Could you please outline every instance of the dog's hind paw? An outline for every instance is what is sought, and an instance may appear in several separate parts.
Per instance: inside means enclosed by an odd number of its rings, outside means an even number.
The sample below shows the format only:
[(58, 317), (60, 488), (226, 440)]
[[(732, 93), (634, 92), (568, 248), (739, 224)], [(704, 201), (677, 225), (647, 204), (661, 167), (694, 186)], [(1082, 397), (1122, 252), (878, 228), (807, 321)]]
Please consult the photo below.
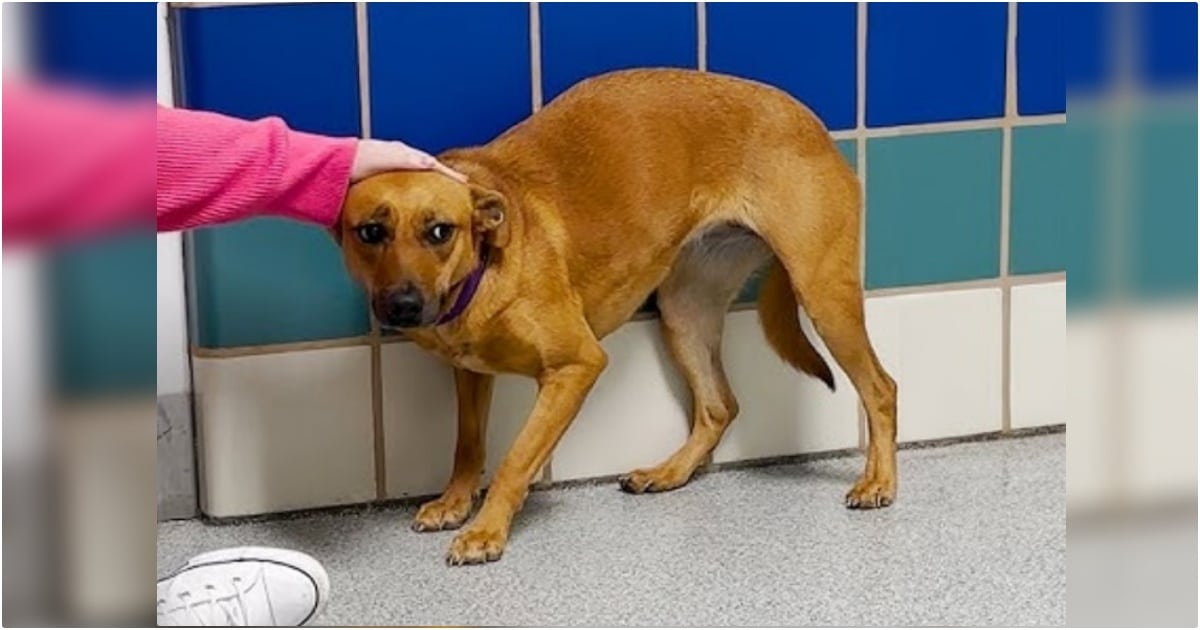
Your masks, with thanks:
[(673, 490), (687, 484), (691, 480), (691, 475), (658, 467), (659, 468), (636, 470), (617, 478), (620, 490), (632, 494), (655, 493)]
[(472, 496), (444, 495), (440, 498), (427, 502), (421, 506), (412, 523), (412, 529), (417, 532), (429, 532), (456, 529), (462, 525), (469, 516), (473, 505)]

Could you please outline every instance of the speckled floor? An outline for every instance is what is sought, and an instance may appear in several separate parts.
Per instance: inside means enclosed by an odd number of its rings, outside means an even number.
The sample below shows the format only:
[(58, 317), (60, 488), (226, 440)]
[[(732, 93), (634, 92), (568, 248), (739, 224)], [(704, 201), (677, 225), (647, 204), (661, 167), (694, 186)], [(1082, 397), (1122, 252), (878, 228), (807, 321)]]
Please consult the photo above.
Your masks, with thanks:
[(1063, 625), (1066, 619), (1065, 522), (1065, 434), (1059, 434), (901, 451), (901, 489), (895, 505), (882, 511), (847, 511), (839, 502), (863, 464), (857, 457), (708, 474), (672, 494), (626, 496), (613, 483), (533, 492), (517, 522), (508, 550), (498, 564), (450, 569), (441, 560), (453, 533), (417, 534), (407, 528), (414, 508), (377, 509), (237, 525), (207, 525), (193, 521), (161, 524), (158, 539), (159, 571), (163, 574), (193, 554), (223, 546), (270, 545), (304, 550), (325, 563), (332, 580), (332, 600), (317, 624), (366, 625), (721, 626), (838, 625)]

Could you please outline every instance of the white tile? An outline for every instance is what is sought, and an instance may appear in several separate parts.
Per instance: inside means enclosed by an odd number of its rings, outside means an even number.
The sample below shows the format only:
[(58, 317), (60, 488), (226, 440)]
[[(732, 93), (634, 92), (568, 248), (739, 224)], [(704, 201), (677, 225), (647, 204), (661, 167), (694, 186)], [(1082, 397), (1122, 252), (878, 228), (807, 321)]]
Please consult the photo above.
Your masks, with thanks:
[(370, 377), (370, 350), (364, 346), (229, 358), (198, 358), (193, 362), (199, 427), (202, 509), (211, 516), (239, 516), (370, 501), (375, 499), (373, 429)]
[(739, 311), (727, 317), (723, 349), (723, 358), (732, 388), (739, 402), (740, 412), (714, 453), (714, 461), (723, 462), (851, 448), (858, 444), (858, 399), (853, 387), (805, 318), (804, 332), (829, 364), (835, 376), (836, 392), (830, 392), (822, 381), (798, 372), (777, 356), (767, 343), (755, 311)]
[(1126, 450), (1128, 478), (1122, 480), (1133, 497), (1145, 501), (1195, 498), (1197, 489), (1197, 312), (1194, 304), (1141, 305), (1126, 315), (1127, 340), (1122, 345), (1129, 355), (1121, 364), (1121, 387), (1127, 389), (1121, 432), (1127, 438), (1121, 443)]
[(999, 289), (973, 289), (908, 295), (868, 298), (866, 306), (868, 329), (881, 361), (898, 384), (898, 440), (903, 441), (933, 439), (1001, 430), (1001, 298)]
[[(382, 347), (381, 365), (383, 414), (388, 496), (407, 497), (439, 494), (449, 479), (452, 469), (457, 430), (457, 405), (452, 368), (412, 343), (388, 343)], [(488, 424), (485, 469), (485, 483), (491, 478), (532, 408), (536, 389), (536, 383), (530, 378), (506, 375), (497, 377)]]
[(1065, 396), (1068, 410), (1067, 469), (1067, 506), (1069, 510), (1090, 508), (1105, 500), (1113, 486), (1112, 456), (1117, 419), (1110, 395), (1112, 391), (1114, 358), (1111, 324), (1101, 317), (1075, 314), (1067, 318), (1065, 331), (1067, 372)]
[(1066, 286), (1064, 281), (1044, 284), (1015, 286), (1011, 291), (1010, 382), (1010, 415), (1012, 428), (1022, 428), (1066, 423), (1064, 402), (1065, 380), (1065, 328)]
[(688, 427), (685, 402), (685, 387), (670, 361), (658, 330), (658, 321), (631, 321), (604, 340), (603, 344), (609, 355), (609, 363), (575, 421), (564, 436), (554, 454), (552, 466), (554, 480), (584, 478), (620, 474), (638, 468), (656, 464), (676, 450), (686, 438)]
[(1195, 384), (1197, 380), (1197, 320), (1195, 304), (1136, 305), (1123, 310), (1074, 312), (1067, 319), (1068, 408), (1070, 415), (1067, 446), (1067, 495), (1069, 511), (1177, 500), (1195, 495), (1197, 486), (1196, 468), (1197, 408)]

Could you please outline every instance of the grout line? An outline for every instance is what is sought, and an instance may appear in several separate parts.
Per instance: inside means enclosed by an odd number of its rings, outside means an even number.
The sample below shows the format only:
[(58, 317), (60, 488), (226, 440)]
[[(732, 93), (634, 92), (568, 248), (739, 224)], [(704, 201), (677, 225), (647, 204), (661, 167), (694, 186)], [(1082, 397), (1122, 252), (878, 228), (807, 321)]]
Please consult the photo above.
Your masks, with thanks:
[[(401, 334), (383, 336), (376, 322), (372, 316), (370, 333), (366, 335), (332, 339), (274, 344), (213, 348), (191, 345), (190, 352), (195, 358), (210, 359), (236, 358), (305, 351), (355, 347), (368, 347), (410, 342), (408, 338)], [(1016, 275), (1006, 277), (922, 285), (870, 289), (863, 292), (867, 298), (920, 295), (962, 290), (1010, 287), (1066, 281), (1066, 271), (1044, 273)], [(755, 302), (734, 304), (728, 312), (738, 312), (756, 309)], [(627, 321), (631, 322), (657, 319), (656, 313), (639, 312)]]
[[(1101, 206), (1103, 251), (1107, 254), (1102, 274), (1104, 279), (1103, 296), (1115, 302), (1116, 306), (1103, 321), (1108, 332), (1107, 346), (1114, 357), (1128, 357), (1130, 328), (1127, 309), (1128, 275), (1125, 270), (1132, 254), (1128, 240), (1124, 236), (1131, 227), (1127, 210), (1129, 198), (1128, 157), (1131, 109), (1137, 101), (1135, 54), (1137, 48), (1138, 12), (1125, 5), (1115, 7), (1114, 21), (1117, 26), (1111, 40), (1110, 52), (1114, 78), (1113, 97), (1107, 100), (1104, 112), (1110, 122), (1104, 138), (1110, 147), (1103, 161), (1107, 176), (1105, 201)], [(1113, 361), (1103, 375), (1109, 386), (1107, 390), (1108, 398), (1104, 419), (1109, 437), (1106, 453), (1108, 492), (1112, 502), (1118, 505), (1129, 501), (1132, 489), (1129, 482), (1133, 463), (1125, 446), (1132, 435), (1123, 419), (1131, 417), (1130, 398), (1122, 384), (1129, 381), (1130, 371), (1127, 362)]]
[(829, 133), (834, 140), (857, 139), (861, 137), (869, 138), (888, 138), (906, 136), (997, 129), (1007, 126), (1014, 127), (1023, 127), (1046, 126), (1067, 123), (1067, 117), (1062, 114), (1036, 115), (1025, 116), (1015, 115), (1010, 118), (1006, 117), (913, 124), (873, 128), (859, 127), (852, 129), (834, 130)]
[(378, 343), (372, 343), (370, 350), (372, 406), (372, 425), (375, 484), (376, 499), (383, 500), (388, 497), (386, 455), (385, 428), (383, 413), (382, 368), (382, 349)]
[(535, 1), (529, 3), (530, 51), (531, 89), (532, 112), (537, 113), (543, 105), (544, 97), (542, 81), (541, 46), (540, 11), (539, 3)]
[(893, 287), (886, 287), (866, 290), (867, 298), (876, 298), (926, 294), (992, 288), (1000, 288), (1002, 283), (997, 277), (988, 279), (971, 280), (951, 282), (929, 285), (920, 285)]
[[(376, 499), (382, 500), (387, 498), (387, 476), (385, 431), (382, 400), (382, 381), (380, 328), (369, 308), (370, 329), (367, 337), (369, 349), (372, 420), (373, 464)], [(356, 37), (360, 106), (360, 125), (363, 138), (372, 138), (370, 85), (368, 8), (366, 2), (355, 2)]]
[(1067, 114), (1051, 114), (1022, 116), (1015, 112), (1011, 120), (1012, 126), (1017, 127), (1042, 126), (1046, 125), (1063, 124), (1067, 123)]
[[(540, 14), (540, 7), (538, 2), (532, 1), (529, 5), (531, 92), (532, 112), (537, 113), (544, 106), (544, 94), (543, 89)], [(553, 450), (547, 457), (538, 477), (533, 483), (549, 483), (552, 478), (552, 466), (554, 454)]]
[(1056, 271), (1036, 274), (1006, 275), (1002, 280), (1007, 286), (1012, 287), (1036, 284), (1041, 284), (1057, 282), (1065, 282), (1067, 278), (1067, 271)]
[(1012, 306), (1011, 287), (1007, 281), (1010, 265), (1011, 227), (1013, 132), (1012, 123), (1017, 117), (1016, 89), (1017, 84), (1016, 69), (1017, 2), (1009, 2), (1007, 6), (1006, 64), (1005, 77), (1005, 123), (1002, 129), (1002, 153), (1001, 170), (999, 274), (1001, 285), (1001, 430), (1007, 432), (1012, 430), (1011, 397), (1011, 338)]
[(867, 297), (887, 297), (905, 295), (921, 295), (962, 290), (989, 288), (1000, 288), (1036, 284), (1042, 284), (1066, 281), (1066, 271), (1058, 271), (1035, 274), (1029, 274), (974, 280), (957, 281), (935, 284), (877, 288), (866, 291)]
[[(865, 289), (866, 278), (867, 234), (867, 138), (866, 131), (867, 55), (868, 3), (859, 1), (856, 6), (856, 122), (852, 135), (855, 140), (856, 152), (856, 172), (861, 186), (860, 199), (859, 254), (859, 283), (864, 287), (863, 296), (864, 302), (867, 296)], [(859, 449), (865, 453), (868, 443), (867, 414), (860, 398), (857, 411), (857, 429)]]
[(224, 2), (168, 2), (169, 7), (191, 9), (202, 9), (245, 6), (254, 6), (298, 4), (306, 4), (306, 2), (295, 0), (286, 1), (282, 0), (268, 1), (259, 0), (252, 2), (238, 2), (234, 1)]
[(869, 138), (887, 138), (903, 136), (964, 131), (974, 131), (994, 129), (1006, 127), (1023, 127), (1053, 125), (1066, 123), (1066, 116), (1061, 114), (1029, 116), (1019, 116), (1015, 115), (1009, 116), (967, 120), (902, 125), (865, 129), (864, 133)]
[(706, 6), (705, 2), (701, 1), (696, 3), (697, 29), (697, 69), (702, 72), (706, 72), (708, 68), (707, 37), (707, 23)]
[(979, 289), (1001, 288), (1003, 282), (997, 278), (950, 282), (931, 285), (918, 285), (870, 289), (865, 292), (867, 298), (896, 297), (896, 296), (917, 295)]
[(360, 108), (360, 116), (361, 138), (372, 138), (369, 62), (369, 31), (367, 21), (367, 2), (355, 2), (356, 41)]
[(303, 351), (365, 346), (369, 346), (371, 342), (369, 335), (321, 340), (258, 345), (216, 348), (203, 347), (193, 344), (190, 349), (191, 353), (197, 358), (233, 358)]

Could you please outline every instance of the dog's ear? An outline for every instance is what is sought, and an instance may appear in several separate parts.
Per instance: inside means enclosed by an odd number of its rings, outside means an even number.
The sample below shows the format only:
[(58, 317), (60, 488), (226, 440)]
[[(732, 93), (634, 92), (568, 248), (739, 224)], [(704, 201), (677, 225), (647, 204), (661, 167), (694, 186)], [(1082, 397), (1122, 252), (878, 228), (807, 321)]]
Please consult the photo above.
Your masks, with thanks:
[(489, 245), (499, 248), (503, 248), (508, 244), (510, 236), (510, 226), (508, 220), (508, 204), (504, 196), (495, 191), (471, 185), (471, 195), (474, 208), (474, 230), (482, 234), (485, 240)]
[(337, 246), (341, 248), (342, 242), (342, 232), (341, 221), (340, 216), (336, 223), (327, 230)]

